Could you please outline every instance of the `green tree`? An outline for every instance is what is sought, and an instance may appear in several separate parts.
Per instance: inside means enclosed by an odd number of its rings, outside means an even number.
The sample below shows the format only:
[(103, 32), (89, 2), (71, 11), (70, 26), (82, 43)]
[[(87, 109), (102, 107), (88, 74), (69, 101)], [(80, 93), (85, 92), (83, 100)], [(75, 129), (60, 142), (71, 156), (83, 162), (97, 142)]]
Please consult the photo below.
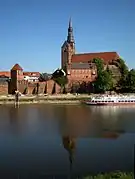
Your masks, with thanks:
[(124, 60), (120, 58), (121, 59), (118, 59), (115, 63), (115, 64), (119, 69), (121, 76), (119, 80), (117, 85), (120, 89), (123, 93), (124, 92), (126, 88), (127, 82), (126, 82), (128, 74), (128, 69), (127, 65), (126, 65)]
[(66, 89), (65, 86), (68, 82), (67, 76), (59, 76), (61, 77), (53, 78), (53, 79), (57, 84), (61, 86), (61, 90), (63, 93), (63, 90), (65, 94), (66, 93)]
[(52, 75), (50, 74), (45, 73), (41, 73), (39, 79), (40, 82), (46, 81), (50, 79), (51, 79)]
[(98, 76), (94, 84), (94, 86), (97, 92), (103, 92), (104, 93), (106, 91), (111, 91), (113, 88), (113, 83), (111, 74), (108, 73), (107, 70), (104, 70), (101, 75)]
[(126, 80), (126, 87), (128, 92), (135, 92), (135, 69), (131, 69), (128, 73)]
[(97, 70), (97, 78), (95, 82), (93, 83), (95, 91), (97, 92), (101, 92), (104, 93), (105, 91), (109, 91), (113, 89), (113, 84), (112, 73), (109, 68), (108, 65), (105, 71), (104, 68), (103, 60), (102, 60), (98, 58), (97, 59), (93, 59), (93, 63), (95, 63)]
[(126, 77), (128, 73), (128, 69), (127, 65), (126, 65), (124, 60), (121, 58), (119, 58), (116, 63), (116, 66), (118, 66), (121, 74), (123, 77)]
[(100, 73), (102, 73), (104, 69), (104, 67), (103, 60), (99, 58), (95, 58), (94, 57), (93, 62), (96, 66), (97, 70), (97, 74), (100, 75)]

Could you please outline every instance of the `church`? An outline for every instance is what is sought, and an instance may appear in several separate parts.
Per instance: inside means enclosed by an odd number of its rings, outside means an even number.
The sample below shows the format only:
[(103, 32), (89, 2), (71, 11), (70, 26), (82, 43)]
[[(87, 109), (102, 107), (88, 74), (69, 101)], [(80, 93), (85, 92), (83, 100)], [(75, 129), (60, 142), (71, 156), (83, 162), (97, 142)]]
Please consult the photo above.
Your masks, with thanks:
[(67, 39), (66, 40), (63, 44), (61, 48), (61, 68), (65, 70), (67, 74), (68, 80), (70, 84), (76, 82), (92, 82), (95, 80), (97, 73), (95, 64), (93, 63), (92, 62), (94, 58), (99, 58), (103, 60), (104, 64), (105, 68), (106, 67), (108, 66), (112, 71), (114, 75), (114, 76), (118, 76), (119, 71), (115, 64), (115, 63), (120, 57), (117, 52), (105, 52), (93, 53), (89, 53), (77, 54), (75, 48), (75, 42), (73, 33), (73, 29), (71, 20), (70, 18), (69, 22)]

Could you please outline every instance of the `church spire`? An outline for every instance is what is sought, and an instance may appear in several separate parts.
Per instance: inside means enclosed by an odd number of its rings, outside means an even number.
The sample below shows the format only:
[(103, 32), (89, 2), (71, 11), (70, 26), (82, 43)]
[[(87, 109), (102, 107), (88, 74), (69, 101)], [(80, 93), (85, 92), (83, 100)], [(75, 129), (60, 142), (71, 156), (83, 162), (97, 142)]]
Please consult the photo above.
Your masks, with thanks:
[(70, 16), (69, 23), (69, 28), (72, 28), (72, 21)]
[(76, 43), (74, 41), (73, 30), (72, 25), (72, 21), (70, 17), (69, 22), (68, 32), (67, 41), (69, 43)]

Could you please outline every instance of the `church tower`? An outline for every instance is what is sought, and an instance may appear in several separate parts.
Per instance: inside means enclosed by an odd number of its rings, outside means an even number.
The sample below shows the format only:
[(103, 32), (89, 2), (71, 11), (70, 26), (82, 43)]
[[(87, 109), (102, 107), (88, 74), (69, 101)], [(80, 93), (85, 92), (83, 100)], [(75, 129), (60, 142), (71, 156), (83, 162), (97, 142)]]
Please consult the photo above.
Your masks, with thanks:
[(61, 48), (61, 68), (65, 70), (67, 69), (67, 68), (71, 63), (71, 59), (73, 54), (75, 54), (75, 43), (73, 33), (73, 31), (71, 19), (70, 17), (68, 29), (68, 34), (67, 39), (64, 43)]

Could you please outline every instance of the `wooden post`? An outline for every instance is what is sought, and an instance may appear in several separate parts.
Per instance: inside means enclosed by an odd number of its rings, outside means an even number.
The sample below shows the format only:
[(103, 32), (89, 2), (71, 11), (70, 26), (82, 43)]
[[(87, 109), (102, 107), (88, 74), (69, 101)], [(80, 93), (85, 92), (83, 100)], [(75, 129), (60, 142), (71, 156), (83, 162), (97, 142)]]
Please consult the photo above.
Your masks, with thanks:
[(19, 107), (19, 93), (20, 95), (19, 91), (15, 91), (15, 108), (18, 107)]

